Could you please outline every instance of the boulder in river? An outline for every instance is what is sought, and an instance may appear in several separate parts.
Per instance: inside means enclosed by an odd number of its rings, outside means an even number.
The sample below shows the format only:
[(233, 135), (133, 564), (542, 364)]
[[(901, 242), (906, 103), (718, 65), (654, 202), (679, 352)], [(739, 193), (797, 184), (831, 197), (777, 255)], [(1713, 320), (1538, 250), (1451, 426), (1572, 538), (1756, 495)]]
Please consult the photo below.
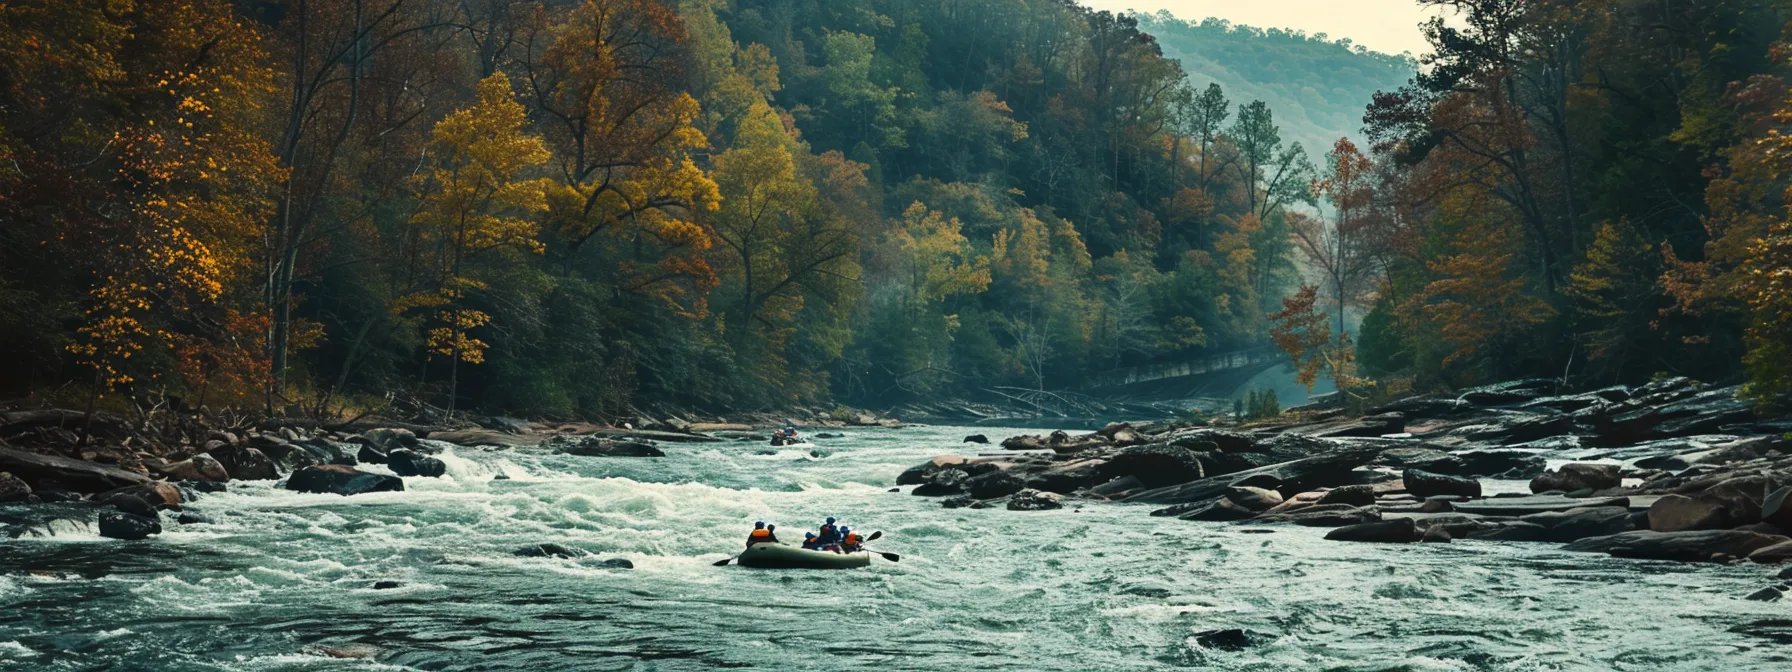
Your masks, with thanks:
[(1181, 514), (1176, 517), (1182, 520), (1212, 522), (1224, 522), (1248, 520), (1256, 517), (1259, 513), (1236, 503), (1228, 498), (1221, 498), (1210, 503), (1205, 506)]
[(98, 531), (101, 536), (123, 540), (142, 540), (152, 535), (161, 533), (162, 529), (159, 521), (141, 515), (119, 511), (107, 511), (100, 514), (98, 522)]
[(1439, 525), (1426, 528), (1420, 538), (1420, 543), (1452, 543), (1453, 537), (1447, 527)]
[(1303, 526), (1318, 527), (1337, 527), (1378, 521), (1382, 519), (1379, 508), (1375, 506), (1358, 507), (1345, 504), (1328, 504), (1313, 506), (1281, 513), (1266, 513), (1253, 520), (1265, 523), (1288, 522)]
[(1153, 489), (1127, 497), (1125, 501), (1164, 504), (1198, 503), (1221, 496), (1232, 486), (1258, 476), (1273, 477), (1278, 483), (1292, 487), (1307, 488), (1339, 484), (1348, 481), (1352, 470), (1369, 462), (1380, 452), (1381, 448), (1374, 446), (1346, 446), (1332, 452), (1270, 465), (1232, 474), (1213, 476), (1182, 484)]
[(959, 494), (963, 492), (964, 482), (970, 478), (964, 470), (956, 468), (947, 468), (936, 471), (928, 476), (926, 481), (912, 490), (911, 494), (919, 496), (942, 496)]
[(300, 469), (288, 478), (285, 489), (302, 492), (338, 494), (345, 496), (375, 492), (404, 490), (403, 481), (398, 477), (371, 473), (340, 465), (318, 465)]
[(408, 449), (400, 449), (392, 450), (388, 457), (388, 467), (396, 474), (400, 476), (440, 477), (446, 474), (446, 465), (442, 460), (432, 457), (422, 455)]
[(117, 489), (94, 496), (94, 500), (104, 502), (121, 495), (139, 499), (156, 509), (167, 509), (178, 510), (184, 499), (180, 489), (173, 484), (161, 481), (156, 481)]
[(549, 542), (522, 547), (514, 551), (513, 555), (525, 557), (577, 558), (589, 555), (587, 551), (574, 547), (568, 547), (555, 543)]
[(1247, 486), (1233, 486), (1226, 492), (1225, 499), (1248, 511), (1260, 512), (1265, 511), (1283, 503), (1285, 499), (1279, 492), (1272, 490)]
[(1546, 459), (1536, 453), (1513, 449), (1466, 450), (1451, 454), (1462, 463), (1458, 471), (1446, 471), (1439, 469), (1427, 469), (1432, 471), (1459, 476), (1514, 478), (1530, 478), (1543, 473), (1546, 467)]
[(1006, 507), (1009, 511), (1037, 511), (1058, 509), (1062, 508), (1062, 501), (1060, 496), (1054, 493), (1045, 492), (1029, 489), (1025, 489), (1013, 495), (1008, 501)]
[(1563, 512), (1545, 512), (1521, 516), (1520, 521), (1539, 525), (1545, 529), (1541, 541), (1567, 543), (1585, 538), (1610, 535), (1636, 530), (1629, 511), (1626, 507), (1607, 506), (1575, 509)]
[(1792, 540), (1782, 536), (1765, 535), (1741, 530), (1704, 530), (1675, 532), (1636, 531), (1578, 540), (1565, 546), (1563, 550), (1585, 552), (1604, 552), (1617, 557), (1695, 562), (1709, 561), (1717, 556), (1746, 557), (1757, 550)]
[(973, 434), (965, 437), (964, 436), (963, 443), (986, 444), (991, 443), (985, 434)]
[(1481, 484), (1476, 479), (1450, 476), (1417, 469), (1406, 469), (1402, 475), (1403, 485), (1410, 494), (1421, 499), (1436, 496), (1451, 496), (1471, 498), (1480, 497), (1482, 492)]
[(1325, 535), (1325, 539), (1338, 541), (1389, 543), (1411, 543), (1419, 540), (1420, 534), (1412, 518), (1403, 517), (1345, 526), (1334, 529)]
[(1619, 466), (1614, 464), (1569, 463), (1556, 470), (1547, 472), (1532, 479), (1529, 488), (1534, 493), (1542, 493), (1554, 491), (1573, 492), (1588, 489), (1595, 491), (1618, 487), (1621, 481)]
[(982, 474), (966, 479), (962, 485), (963, 490), (974, 498), (982, 500), (1004, 497), (1020, 492), (1026, 487), (1021, 478), (1008, 472), (998, 470)]
[(566, 454), (589, 457), (664, 457), (665, 453), (652, 443), (639, 440), (600, 438), (593, 436), (557, 447), (557, 450)]
[(1247, 630), (1235, 628), (1208, 630), (1195, 634), (1196, 643), (1206, 649), (1235, 652), (1243, 650), (1257, 645), (1260, 640), (1267, 639), (1263, 635)]
[(1457, 503), (1453, 505), (1457, 512), (1494, 516), (1519, 516), (1550, 511), (1565, 511), (1582, 508), (1611, 506), (1628, 507), (1630, 502), (1628, 497), (1572, 498), (1555, 495), (1534, 495), (1521, 497), (1496, 497)]
[(1347, 485), (1331, 489), (1323, 493), (1317, 501), (1316, 505), (1344, 504), (1359, 507), (1368, 506), (1375, 503), (1376, 498), (1373, 486), (1365, 485)]
[(1110, 476), (1136, 476), (1148, 489), (1190, 482), (1205, 476), (1201, 459), (1195, 452), (1187, 448), (1171, 444), (1151, 444), (1124, 448), (1114, 453), (1107, 466), (1106, 473)]
[(1652, 504), (1648, 511), (1649, 529), (1659, 532), (1676, 532), (1692, 530), (1718, 529), (1727, 527), (1728, 516), (1721, 506), (1714, 502), (1676, 494), (1671, 494), (1662, 497)]
[(230, 475), (220, 462), (207, 453), (200, 453), (188, 459), (175, 462), (144, 460), (147, 467), (171, 480), (193, 481), (224, 482), (230, 480)]

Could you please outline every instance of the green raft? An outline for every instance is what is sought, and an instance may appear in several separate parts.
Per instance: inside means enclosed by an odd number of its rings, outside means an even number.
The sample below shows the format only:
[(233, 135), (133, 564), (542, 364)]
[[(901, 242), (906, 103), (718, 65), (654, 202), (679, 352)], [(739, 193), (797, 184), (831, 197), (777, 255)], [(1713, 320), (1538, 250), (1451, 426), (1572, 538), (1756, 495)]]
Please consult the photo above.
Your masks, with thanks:
[(745, 567), (780, 569), (845, 569), (867, 567), (870, 562), (870, 554), (864, 552), (847, 554), (809, 550), (779, 543), (760, 543), (749, 547), (737, 557), (737, 563)]

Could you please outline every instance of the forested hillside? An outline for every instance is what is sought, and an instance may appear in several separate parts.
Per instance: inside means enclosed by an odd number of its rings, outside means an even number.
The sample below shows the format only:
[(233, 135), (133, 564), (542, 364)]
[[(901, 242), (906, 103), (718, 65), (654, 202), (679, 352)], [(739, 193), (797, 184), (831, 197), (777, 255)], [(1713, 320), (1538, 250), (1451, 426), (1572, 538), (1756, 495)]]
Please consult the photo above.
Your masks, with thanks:
[(1411, 55), (1385, 55), (1355, 44), (1346, 36), (1310, 35), (1297, 31), (1232, 24), (1221, 19), (1185, 20), (1162, 12), (1138, 15), (1142, 30), (1156, 37), (1166, 55), (1180, 62), (1195, 87), (1217, 82), (1234, 98), (1263, 100), (1274, 109), (1285, 136), (1315, 154), (1324, 152), (1340, 137), (1360, 138), (1363, 110), (1376, 92), (1399, 88), (1416, 73), (1417, 64)]
[[(1340, 140), (1310, 154), (1283, 131), (1288, 114), (1253, 96), (1189, 78), (1134, 18), (1090, 11), (1063, 0), (26, 0), (0, 5), (0, 222), (0, 392), (78, 400), (314, 414), (397, 405), (611, 418), (634, 406), (763, 409), (1070, 387), (1105, 369), (1278, 343), (1309, 378), (1331, 374), (1360, 402), (1404, 387), (1445, 388), (1519, 374), (1630, 382), (1663, 372), (1737, 378), (1747, 361), (1763, 399), (1786, 389), (1788, 242), (1784, 206), (1782, 2), (1731, 0), (1684, 8), (1627, 0), (1602, 3), (1424, 0), (1463, 9), (1465, 23), (1431, 26), (1438, 51), (1416, 82), (1378, 97), (1368, 113), (1370, 148)], [(1333, 88), (1295, 95), (1308, 122), (1403, 63), (1297, 37), (1176, 24), (1155, 18), (1177, 41), (1213, 41), (1217, 64), (1260, 87), (1287, 88), (1257, 68), (1313, 66)], [(1369, 314), (1358, 335), (1338, 316), (1351, 307)]]
[(0, 7), (0, 214), (10, 223), (0, 235), (0, 342), (12, 364), (0, 377), (8, 391), (303, 412), (396, 401), (521, 413), (603, 416), (658, 402), (720, 409), (848, 402), (879, 405), (927, 395), (977, 395), (997, 386), (1056, 389), (1113, 366), (1263, 344), (1266, 313), (1296, 281), (1286, 206), (1310, 199), (1308, 157), (1282, 138), (1270, 107), (1192, 84), (1133, 20), (1055, 0), (935, 2), (896, 0), (337, 0), (28, 1)]

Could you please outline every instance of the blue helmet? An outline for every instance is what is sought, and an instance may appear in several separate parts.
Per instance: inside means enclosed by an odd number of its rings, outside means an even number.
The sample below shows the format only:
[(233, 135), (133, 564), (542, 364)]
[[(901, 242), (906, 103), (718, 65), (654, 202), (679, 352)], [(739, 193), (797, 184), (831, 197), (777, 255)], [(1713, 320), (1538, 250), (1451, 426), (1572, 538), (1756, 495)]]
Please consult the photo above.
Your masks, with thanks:
[(842, 526), (841, 525), (840, 530), (843, 533), (847, 533), (851, 531), (850, 527)]
[(830, 525), (836, 523), (836, 517), (827, 517), (825, 522)]
[(805, 532), (805, 539), (811, 539), (817, 536), (814, 532)]
[(755, 521), (755, 529), (763, 529), (767, 524), (763, 521)]

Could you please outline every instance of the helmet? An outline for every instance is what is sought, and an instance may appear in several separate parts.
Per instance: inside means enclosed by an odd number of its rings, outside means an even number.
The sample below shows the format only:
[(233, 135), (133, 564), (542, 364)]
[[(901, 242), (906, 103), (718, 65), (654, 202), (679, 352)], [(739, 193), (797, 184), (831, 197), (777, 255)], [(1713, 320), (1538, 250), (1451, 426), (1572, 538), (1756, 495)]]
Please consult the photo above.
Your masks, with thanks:
[(767, 524), (763, 521), (755, 521), (755, 529), (763, 529)]
[(837, 521), (835, 517), (829, 516), (831, 517), (827, 517), (825, 522), (828, 524), (833, 524)]
[(840, 531), (843, 533), (847, 533), (851, 532), (851, 527), (841, 526)]
[(816, 534), (813, 532), (805, 532), (805, 538), (808, 539), (816, 537)]

